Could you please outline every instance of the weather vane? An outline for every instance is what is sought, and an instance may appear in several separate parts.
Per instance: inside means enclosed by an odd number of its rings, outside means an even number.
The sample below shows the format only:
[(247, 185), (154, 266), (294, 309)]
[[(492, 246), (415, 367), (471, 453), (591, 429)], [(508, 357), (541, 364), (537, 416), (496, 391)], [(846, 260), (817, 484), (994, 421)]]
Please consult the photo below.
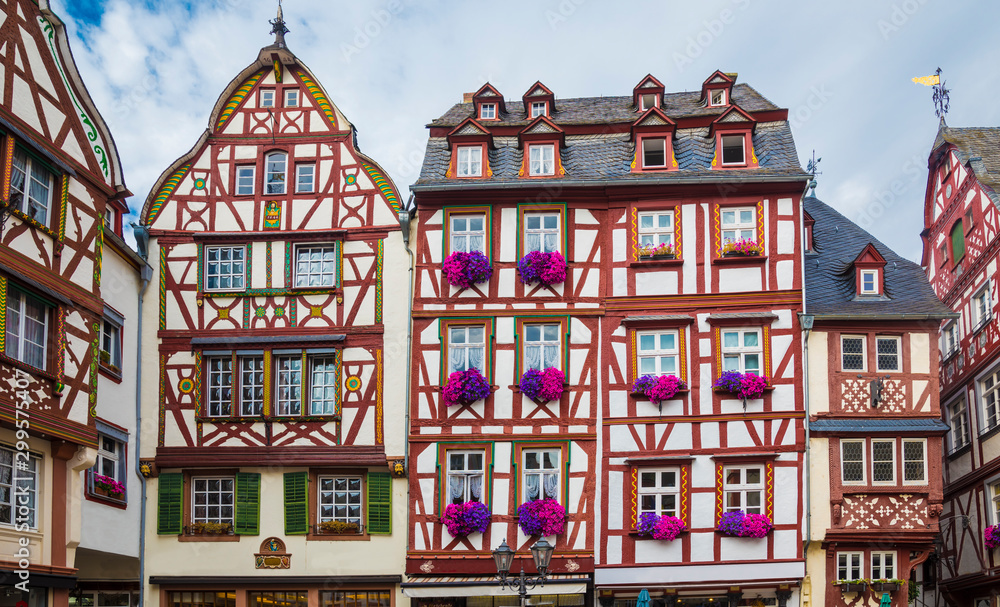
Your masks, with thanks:
[(270, 33), (275, 34), (275, 44), (280, 47), (285, 47), (284, 34), (290, 31), (284, 24), (281, 0), (278, 0), (278, 10), (276, 19), (268, 21), (272, 25), (272, 29)]
[(818, 164), (822, 159), (820, 158), (816, 159), (815, 150), (813, 150), (811, 159), (807, 163), (807, 171), (810, 175), (811, 178), (808, 184), (808, 187), (811, 191), (810, 196), (815, 197), (815, 189), (818, 184), (815, 177), (823, 173), (818, 170)]
[(942, 81), (941, 76), (942, 71), (939, 66), (934, 74), (929, 76), (912, 78), (913, 82), (927, 86), (934, 86), (933, 99), (935, 106), (935, 113), (939, 119), (943, 121), (945, 116), (949, 110), (950, 102), (949, 92), (951, 91), (945, 87), (946, 83)]

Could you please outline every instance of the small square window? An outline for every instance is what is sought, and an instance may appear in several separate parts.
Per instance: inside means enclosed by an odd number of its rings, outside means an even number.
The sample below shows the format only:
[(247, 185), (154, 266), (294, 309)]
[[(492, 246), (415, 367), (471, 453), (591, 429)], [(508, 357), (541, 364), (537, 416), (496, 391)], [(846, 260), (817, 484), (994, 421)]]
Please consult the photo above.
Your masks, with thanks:
[(488, 120), (492, 120), (496, 118), (496, 104), (490, 103), (483, 103), (480, 107), (480, 119)]
[(863, 336), (841, 336), (841, 347), (842, 371), (866, 371), (865, 339)]
[(642, 112), (655, 107), (658, 107), (657, 99), (657, 95), (650, 93), (640, 95), (640, 108)]
[(727, 99), (726, 90), (724, 89), (717, 89), (711, 91), (710, 96), (710, 106), (723, 106), (727, 104), (726, 97)]
[(361, 477), (333, 477), (321, 476), (317, 479), (319, 484), (318, 497), (318, 522), (340, 522), (356, 525), (360, 531), (363, 521), (363, 483)]
[(485, 242), (486, 238), (485, 223), (485, 215), (478, 214), (474, 215), (456, 215), (450, 215), (450, 252), (470, 252), (477, 251), (485, 253)]
[(315, 164), (300, 164), (296, 166), (296, 193), (309, 193), (315, 191)]
[(236, 196), (253, 196), (255, 188), (255, 167), (251, 165), (237, 166), (236, 173)]
[(554, 175), (554, 146), (550, 144), (546, 145), (529, 145), (529, 174), (534, 176), (545, 175)]
[(879, 293), (878, 282), (878, 270), (861, 270), (861, 295), (874, 295)]
[(543, 101), (544, 102), (532, 102), (530, 108), (530, 117), (535, 118), (539, 116), (547, 116), (547, 103)]
[(560, 250), (560, 244), (559, 213), (533, 213), (524, 215), (525, 227), (525, 240), (524, 245), (525, 253), (536, 251), (545, 252), (554, 252)]
[(299, 107), (299, 90), (285, 90), (285, 107)]
[(265, 108), (269, 108), (274, 107), (275, 90), (271, 89), (261, 89), (260, 94), (260, 107)]
[(723, 371), (737, 371), (741, 373), (750, 373), (760, 376), (762, 372), (763, 349), (760, 339), (760, 329), (724, 329), (721, 333), (722, 343)]
[(642, 150), (643, 168), (662, 168), (666, 166), (666, 142), (665, 138), (642, 138)]
[(246, 249), (242, 246), (214, 246), (205, 248), (205, 291), (241, 291), (245, 289), (245, 259)]
[(676, 468), (668, 468), (664, 469), (642, 469), (638, 471), (639, 480), (638, 489), (638, 510), (640, 515), (647, 512), (662, 516), (678, 516), (680, 495), (679, 486), (680, 471)]
[(876, 337), (876, 347), (877, 371), (895, 371), (897, 372), (901, 370), (900, 357), (900, 338), (896, 337)]
[(668, 244), (672, 246), (674, 242), (674, 211), (657, 211), (655, 212), (639, 212), (638, 217), (638, 239), (640, 247), (647, 248), (655, 248), (661, 245)]
[(637, 334), (637, 362), (639, 375), (679, 375), (679, 369), (678, 330), (655, 332), (641, 332)]
[(461, 177), (478, 177), (482, 175), (482, 146), (459, 146), (457, 149), (458, 153), (457, 166), (457, 174)]
[(837, 580), (853, 581), (862, 579), (862, 553), (858, 552), (842, 552), (837, 553), (838, 565)]
[(210, 478), (192, 478), (192, 489), (191, 494), (192, 500), (191, 523), (220, 523), (232, 525), (234, 521), (235, 499), (235, 493), (234, 489), (235, 481), (234, 477)]
[(745, 135), (725, 135), (721, 137), (722, 149), (722, 165), (738, 165), (745, 164)]
[(725, 208), (721, 210), (721, 221), (722, 237), (723, 243), (744, 240), (756, 241), (756, 228), (755, 224), (756, 210), (752, 208)]
[(332, 245), (306, 245), (296, 247), (296, 258), (294, 270), (296, 287), (336, 287), (337, 257), (336, 246)]

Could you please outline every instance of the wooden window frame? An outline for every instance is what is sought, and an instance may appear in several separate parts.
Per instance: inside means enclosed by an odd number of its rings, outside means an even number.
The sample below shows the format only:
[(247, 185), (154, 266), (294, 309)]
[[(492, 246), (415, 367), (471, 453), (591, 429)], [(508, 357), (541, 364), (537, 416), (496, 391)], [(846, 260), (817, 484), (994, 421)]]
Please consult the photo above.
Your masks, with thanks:
[[(361, 468), (344, 468), (320, 467), (308, 469), (308, 531), (305, 535), (307, 541), (370, 541), (370, 536), (367, 525), (368, 517), (368, 470)], [(355, 534), (325, 534), (316, 532), (320, 521), (319, 513), (320, 481), (322, 477), (350, 478), (361, 478), (361, 520), (360, 531)]]
[[(256, 195), (256, 164), (241, 164), (235, 164), (233, 188), (234, 197), (252, 197)], [(241, 186), (240, 181), (241, 178), (240, 171), (249, 169), (250, 173), (249, 177), (250, 181), (250, 192), (241, 192), (240, 189)]]
[(526, 203), (518, 205), (517, 240), (517, 259), (519, 260), (527, 254), (526, 243), (526, 216), (536, 214), (558, 213), (559, 217), (559, 226), (560, 234), (557, 240), (560, 246), (558, 250), (569, 264), (569, 233), (568, 218), (569, 214), (565, 204), (539, 205)]
[(689, 325), (694, 322), (693, 318), (687, 320), (681, 319), (670, 321), (646, 320), (632, 321), (626, 318), (623, 324), (627, 325), (630, 363), (628, 380), (630, 387), (640, 375), (638, 367), (638, 337), (640, 333), (652, 331), (676, 331), (678, 338), (678, 378), (690, 385), (688, 381), (688, 361), (687, 346), (689, 341), (688, 330)]
[[(748, 155), (747, 144), (747, 134), (743, 133), (719, 133), (718, 145), (721, 145), (719, 153), (720, 165), (724, 167), (745, 167), (749, 164), (747, 159)], [(739, 147), (742, 151), (741, 157), (739, 161), (726, 161), (726, 140), (739, 138), (743, 144)]]
[[(980, 376), (976, 378), (976, 389), (977, 407), (982, 414), (983, 427), (979, 431), (980, 436), (987, 433), (1000, 426), (1000, 366), (995, 366)], [(994, 399), (992, 420), (989, 413), (988, 404), (988, 396), (993, 395)], [(984, 385), (987, 380), (991, 380), (995, 383), (988, 390)]]
[[(479, 102), (477, 115), (479, 120), (499, 120), (498, 105), (494, 102)], [(487, 108), (490, 108), (491, 112), (486, 112)]]
[(493, 477), (495, 457), (495, 443), (487, 441), (456, 441), (454, 442), (439, 442), (437, 446), (437, 460), (436, 464), (437, 472), (436, 512), (439, 516), (444, 514), (444, 510), (449, 503), (447, 482), (448, 462), (448, 453), (452, 451), (482, 451), (484, 455), (483, 469), (484, 473), (483, 495), (480, 501), (492, 510), (492, 501)]
[[(666, 136), (661, 136), (652, 135), (648, 136), (640, 136), (639, 138), (641, 165), (642, 170), (648, 170), (667, 169), (670, 164), (668, 157), (668, 144)], [(646, 142), (658, 142), (662, 144), (663, 148), (663, 160), (662, 164), (647, 164), (646, 147)]]
[[(206, 293), (245, 293), (249, 287), (250, 277), (249, 269), (250, 263), (250, 249), (247, 245), (235, 244), (203, 244), (202, 247), (203, 252), (201, 261), (203, 266), (202, 271), (203, 279), (200, 286), (202, 291)], [(241, 287), (235, 287), (223, 288), (219, 287), (213, 288), (209, 288), (209, 280), (211, 277), (209, 273), (209, 252), (214, 249), (220, 250), (227, 249), (231, 251), (242, 250), (242, 275), (243, 283)], [(226, 274), (231, 278), (239, 274), (233, 272)], [(234, 263), (231, 259), (229, 263)]]
[(769, 453), (754, 453), (752, 454), (732, 454), (716, 455), (711, 457), (715, 466), (716, 481), (715, 486), (715, 525), (717, 526), (726, 510), (725, 499), (725, 468), (760, 466), (762, 470), (763, 497), (761, 508), (764, 514), (773, 521), (774, 517), (774, 464), (777, 454)]
[(468, 216), (481, 215), (484, 219), (484, 253), (492, 263), (493, 255), (492, 228), (492, 207), (483, 205), (484, 206), (452, 206), (443, 208), (444, 219), (443, 223), (442, 256), (442, 261), (449, 255), (454, 252), (451, 247), (451, 221), (453, 216)]
[[(296, 194), (305, 193), (317, 193), (316, 172), (316, 164), (313, 162), (302, 162), (295, 164), (295, 188), (294, 190)], [(308, 189), (301, 188), (302, 170), (306, 168), (312, 169), (312, 174), (310, 178), (310, 184)]]
[[(906, 486), (927, 486), (930, 484), (929, 473), (929, 445), (926, 438), (920, 438), (904, 437), (899, 440), (898, 450), (899, 454), (899, 466), (900, 484)], [(913, 461), (906, 459), (906, 447), (907, 443), (920, 443), (922, 446), (922, 480), (907, 480), (907, 470), (906, 466), (908, 461)]]
[[(275, 88), (268, 88), (262, 87), (259, 92), (258, 101), (258, 108), (276, 108), (277, 96), (277, 92)], [(270, 103), (265, 103), (268, 94), (270, 94)]]
[(629, 506), (628, 521), (633, 533), (637, 532), (640, 514), (639, 497), (640, 474), (644, 471), (656, 470), (675, 469), (679, 471), (678, 484), (679, 489), (677, 518), (681, 519), (690, 529), (691, 466), (694, 458), (686, 457), (657, 457), (640, 457), (625, 461), (628, 466), (627, 476), (624, 488), (623, 502)]
[[(549, 117), (548, 105), (548, 101), (530, 101), (528, 120), (532, 120), (540, 116)], [(541, 106), (541, 112), (536, 113), (537, 106)]]
[(560, 487), (557, 493), (559, 503), (570, 513), (570, 508), (568, 503), (569, 495), (569, 476), (570, 472), (569, 445), (568, 441), (518, 441), (513, 444), (512, 455), (512, 473), (515, 485), (515, 498), (518, 505), (524, 504), (524, 472), (523, 468), (524, 456), (524, 451), (560, 450), (560, 455), (559, 469), (560, 473)]
[[(292, 190), (289, 186), (288, 180), (289, 166), (291, 162), (291, 155), (288, 151), (280, 149), (269, 150), (264, 156), (263, 161), (263, 174), (262, 195), (266, 197), (275, 196), (287, 196)], [(279, 175), (283, 176), (281, 182), (282, 186), (282, 191), (278, 192), (269, 191), (269, 180), (271, 175)], [(279, 155), (283, 157), (283, 170), (279, 173), (270, 171), (268, 166), (271, 162), (271, 158)]]
[[(859, 334), (840, 334), (840, 340), (839, 353), (840, 371), (844, 373), (866, 373), (868, 369), (868, 356), (867, 335)], [(862, 368), (858, 369), (844, 367), (844, 356), (846, 355), (844, 351), (844, 341), (847, 339), (860, 339), (862, 346), (861, 358), (862, 362)], [(849, 355), (857, 355), (853, 353)]]
[[(0, 318), (4, 319), (3, 338), (3, 348), (0, 352), (4, 360), (13, 366), (54, 380), (58, 380), (58, 374), (52, 370), (56, 365), (55, 356), (62, 356), (62, 349), (58, 342), (62, 337), (55, 335), (59, 310), (58, 306), (31, 290), (4, 278), (0, 283), (4, 298), (0, 312)], [(21, 302), (19, 306), (19, 315), (22, 319), (26, 317), (24, 311), (29, 299), (41, 307), (44, 319), (44, 331), (42, 348), (42, 359), (43, 367), (38, 367), (22, 359), (24, 352), (23, 344), (26, 339), (23, 326), (19, 327), (18, 342), (22, 344), (17, 356), (7, 356), (6, 349), (9, 345), (9, 333), (12, 327), (7, 310), (15, 293), (21, 294)]]
[[(716, 88), (714, 89), (709, 89), (708, 94), (708, 107), (724, 107), (729, 105), (728, 98), (728, 90), (725, 88)], [(721, 93), (722, 97), (720, 102), (716, 103), (714, 97), (716, 93)]]
[[(968, 417), (968, 405), (964, 393), (948, 403), (945, 407), (945, 409), (949, 424), (948, 440), (949, 454), (953, 454), (963, 449), (971, 443), (970, 427)], [(961, 440), (957, 442), (956, 438), (958, 429), (961, 430)], [(957, 405), (961, 408), (953, 413), (953, 409)], [(957, 424), (955, 420), (960, 420)]]
[[(868, 449), (867, 440), (863, 439), (848, 439), (842, 438), (838, 440), (839, 446), (838, 452), (840, 484), (844, 486), (864, 486), (868, 485)], [(846, 461), (844, 457), (844, 446), (848, 444), (856, 444), (861, 446), (861, 470), (862, 480), (859, 481), (846, 479), (844, 466)]]
[[(895, 579), (897, 568), (897, 551), (890, 551), (874, 550), (869, 553), (871, 580), (890, 579)], [(885, 557), (891, 557), (892, 563), (889, 567), (891, 570), (891, 575), (885, 575), (887, 568), (885, 562)], [(876, 573), (876, 566), (875, 564), (876, 556), (878, 556), (880, 561), (878, 568), (878, 573)]]
[(495, 317), (486, 317), (468, 316), (470, 317), (443, 318), (439, 320), (439, 341), (441, 345), (440, 386), (445, 385), (449, 376), (447, 363), (450, 349), (450, 329), (454, 327), (483, 326), (485, 331), (484, 336), (484, 364), (486, 368), (481, 370), (489, 383), (494, 384), (494, 372), (493, 363), (495, 343), (496, 323)]
[[(485, 504), (483, 498), (486, 492), (487, 474), (487, 451), (484, 449), (458, 449), (452, 448), (445, 451), (443, 481), (443, 485), (444, 499), (443, 503), (445, 507), (451, 504), (450, 480), (452, 475), (451, 462), (451, 456), (456, 455), (464, 455), (466, 463), (469, 455), (482, 455), (482, 467), (480, 471), (482, 478), (481, 496), (480, 494), (478, 501)], [(466, 497), (470, 499), (468, 483), (465, 487)], [(474, 474), (462, 474), (466, 477), (474, 476)], [(466, 499), (461, 503), (465, 503), (474, 500)]]
[[(294, 88), (284, 89), (283, 101), (284, 99), (283, 107), (290, 108), (297, 108), (301, 107), (301, 98), (300, 91)], [(294, 102), (290, 103), (293, 98)]]
[[(873, 486), (894, 486), (899, 485), (900, 478), (899, 469), (898, 444), (896, 438), (870, 438), (868, 444), (870, 451), (869, 455), (871, 470), (871, 475), (869, 484)], [(876, 473), (875, 468), (876, 464), (886, 464), (885, 460), (875, 460), (875, 444), (890, 444), (890, 453), (892, 457), (889, 468), (892, 472), (892, 480), (876, 480)]]
[[(738, 262), (763, 263), (767, 258), (767, 251), (764, 247), (766, 243), (763, 216), (763, 200), (745, 200), (743, 201), (713, 205), (715, 226), (712, 230), (715, 245), (712, 263), (733, 263)], [(751, 209), (754, 211), (754, 241), (762, 248), (761, 255), (740, 257), (724, 257), (723, 250), (724, 246), (722, 216), (724, 211), (737, 211)]]
[[(646, 495), (654, 495), (658, 497), (664, 495), (676, 495), (675, 513), (671, 515), (680, 519), (685, 510), (682, 506), (682, 500), (685, 495), (683, 488), (683, 471), (680, 465), (673, 466), (637, 467), (636, 502), (636, 516), (640, 518), (644, 511), (641, 504), (641, 498)], [(674, 491), (663, 490), (660, 486), (655, 487), (656, 491), (643, 491), (642, 478), (644, 474), (658, 474), (676, 472), (676, 485)], [(655, 511), (649, 511), (660, 516), (664, 514), (660, 512), (661, 508), (658, 504)]]
[[(209, 469), (184, 470), (183, 475), (182, 520), (181, 518), (182, 532), (176, 539), (181, 542), (240, 542), (240, 535), (235, 533), (236, 505), (236, 476), (241, 470), (234, 468), (207, 468)], [(220, 478), (222, 477), (232, 477), (234, 490), (233, 505), (233, 522), (231, 526), (234, 531), (230, 534), (222, 535), (192, 535), (189, 530), (193, 522), (194, 478)]]
[[(338, 241), (319, 241), (315, 242), (305, 242), (295, 243), (292, 248), (289, 289), (298, 290), (321, 290), (325, 292), (338, 291), (341, 287), (341, 266), (340, 259), (342, 243)], [(332, 249), (334, 254), (333, 285), (299, 285), (298, 258), (300, 250), (307, 249)], [(320, 272), (320, 277), (326, 274)], [(305, 276), (311, 276), (310, 272)]]
[[(523, 338), (525, 324), (559, 324), (560, 344), (561, 348), (560, 357), (560, 370), (566, 375), (566, 381), (570, 382), (569, 363), (570, 325), (568, 316), (541, 315), (539, 316), (523, 316), (515, 317), (515, 364), (516, 376), (514, 380), (516, 385), (527, 369), (524, 364), (524, 352), (525, 342)], [(520, 389), (515, 387), (516, 392)]]
[[(529, 177), (553, 177), (556, 173), (556, 166), (558, 162), (556, 149), (557, 143), (540, 142), (535, 143), (527, 143), (527, 165)], [(545, 171), (546, 162), (545, 153), (546, 149), (551, 153), (551, 171)], [(536, 173), (532, 166), (534, 163), (536, 150), (540, 155), (538, 161), (539, 169)]]
[[(851, 551), (838, 551), (836, 554), (836, 560), (834, 564), (837, 580), (854, 581), (859, 581), (864, 579), (864, 551), (853, 550)], [(840, 577), (841, 564), (840, 563), (841, 557), (847, 557), (849, 561), (844, 565), (846, 573), (850, 573), (856, 566), (850, 561), (856, 557), (857, 563), (856, 567), (857, 571), (857, 577)]]
[[(762, 377), (766, 377), (769, 381), (773, 381), (772, 372), (773, 368), (771, 334), (771, 325), (775, 319), (768, 317), (757, 320), (748, 318), (708, 320), (712, 325), (715, 350), (715, 371), (714, 376), (717, 380), (724, 371), (724, 360), (722, 343), (723, 339), (722, 332), (727, 329), (736, 329), (745, 330), (755, 328), (760, 329), (760, 337), (762, 361)], [(773, 389), (770, 385), (765, 391)]]
[[(644, 112), (650, 109), (660, 107), (659, 100), (660, 95), (654, 92), (652, 93), (638, 93), (639, 105), (639, 111)], [(651, 98), (652, 102), (650, 105), (646, 105), (647, 97)]]
[[(483, 177), (485, 145), (481, 144), (455, 144), (455, 151), (456, 156), (455, 163), (455, 176), (460, 179), (477, 178)], [(463, 151), (469, 151), (471, 150), (478, 150), (479, 155), (478, 160), (478, 171), (464, 174), (462, 170), (464, 164), (472, 165), (471, 161), (463, 161), (462, 155)]]
[[(891, 335), (875, 335), (875, 352), (874, 350), (876, 372), (881, 373), (887, 372), (890, 373), (900, 373), (903, 369), (903, 344), (901, 336)], [(879, 351), (879, 341), (893, 341), (896, 345), (896, 366), (893, 368), (886, 368), (882, 367), (880, 358), (882, 355)]]

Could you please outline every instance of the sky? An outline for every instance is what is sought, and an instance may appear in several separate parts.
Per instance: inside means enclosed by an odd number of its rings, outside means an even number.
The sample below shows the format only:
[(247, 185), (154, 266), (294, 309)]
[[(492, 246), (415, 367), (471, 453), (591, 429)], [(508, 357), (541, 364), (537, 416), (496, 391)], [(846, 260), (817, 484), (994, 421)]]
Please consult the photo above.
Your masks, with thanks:
[[(993, 126), (1000, 122), (1000, 79), (994, 78), (1000, 55), (995, 32), (1000, 3), (917, 0), (880, 1), (740, 0), (607, 2), (602, 0), (507, 0), (503, 2), (426, 0), (284, 0), (288, 47), (316, 75), (335, 104), (358, 129), (360, 149), (385, 167), (404, 197), (417, 178), (427, 137), (426, 124), (489, 80), (507, 99), (518, 99), (538, 79), (560, 98), (625, 95), (649, 72), (663, 82), (667, 91), (697, 90), (715, 69), (734, 73), (779, 107), (787, 108), (802, 166), (814, 152), (821, 160), (816, 195), (865, 228), (900, 255), (919, 262), (927, 159), (938, 125), (930, 89), (910, 81), (940, 68), (950, 90), (949, 126)], [(268, 20), (275, 16), (276, 0), (52, 0), (52, 9), (66, 21), (76, 61), (92, 97), (112, 130), (131, 192), (130, 207), (136, 214), (162, 171), (190, 149), (207, 126), (210, 111), (229, 82), (273, 41)]]

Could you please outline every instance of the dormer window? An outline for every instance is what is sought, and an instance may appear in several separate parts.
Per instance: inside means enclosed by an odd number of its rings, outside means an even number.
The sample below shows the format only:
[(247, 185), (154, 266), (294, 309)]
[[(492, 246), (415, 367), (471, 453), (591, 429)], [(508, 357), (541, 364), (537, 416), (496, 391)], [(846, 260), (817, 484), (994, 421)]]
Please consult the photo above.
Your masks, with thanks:
[(856, 273), (856, 296), (864, 298), (883, 299), (885, 291), (884, 286), (886, 260), (872, 244), (868, 244), (854, 261), (854, 266)]
[(861, 270), (861, 295), (878, 295), (878, 270)]
[(540, 116), (547, 116), (546, 105), (544, 101), (531, 101), (531, 118), (537, 118)]
[(554, 153), (554, 145), (550, 144), (529, 145), (529, 174), (532, 176), (541, 176), (554, 175), (554, 168), (555, 164)]
[(645, 111), (651, 108), (658, 107), (657, 98), (658, 96), (655, 94), (642, 94), (640, 97), (640, 110)]
[(711, 91), (710, 90), (709, 101), (709, 106), (714, 107), (723, 106), (727, 105), (727, 93), (726, 89), (716, 89)]
[(642, 166), (644, 169), (649, 168), (662, 168), (666, 167), (666, 142), (665, 138), (659, 137), (649, 137), (641, 139), (642, 151)]
[(724, 135), (721, 137), (722, 153), (722, 165), (741, 165), (746, 163), (745, 154), (745, 135)]
[(479, 177), (482, 173), (482, 146), (458, 146), (457, 173), (459, 177)]
[(480, 105), (480, 113), (479, 118), (485, 120), (496, 120), (496, 104), (492, 103), (484, 103)]

